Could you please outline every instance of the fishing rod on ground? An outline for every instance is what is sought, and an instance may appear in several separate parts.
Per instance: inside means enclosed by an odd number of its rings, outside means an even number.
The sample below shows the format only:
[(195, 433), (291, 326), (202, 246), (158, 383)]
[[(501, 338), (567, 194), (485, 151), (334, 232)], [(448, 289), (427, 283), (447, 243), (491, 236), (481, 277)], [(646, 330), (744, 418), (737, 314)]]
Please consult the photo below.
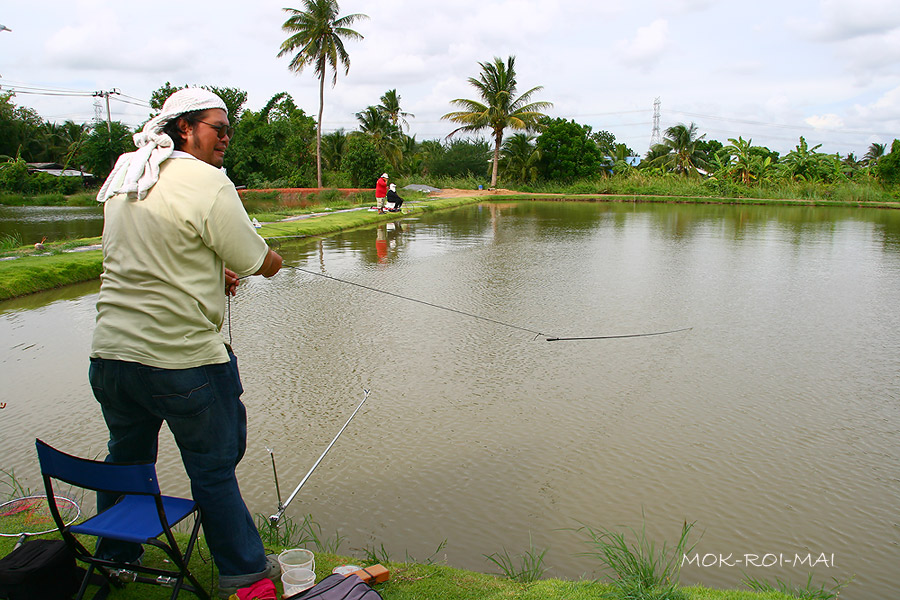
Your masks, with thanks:
[(326, 455), (366, 401), (370, 393), (369, 389), (364, 389), (364, 395), (362, 400), (332, 440), (293, 491), (288, 498), (286, 502), (282, 503), (278, 481), (277, 471), (275, 465), (274, 451), (267, 447), (269, 453), (271, 458), (276, 487), (276, 492), (278, 496), (278, 509), (276, 513), (269, 516), (269, 522), (271, 526), (275, 527), (285, 511)]
[(490, 318), (403, 295), (354, 282), (337, 278), (332, 276), (291, 265), (282, 265), (286, 268), (321, 277), (334, 281), (358, 287), (366, 290), (391, 296), (397, 298), (418, 303), (438, 309), (485, 321), (502, 326), (534, 334), (533, 341), (540, 337), (544, 337), (546, 342), (586, 340), (621, 339), (665, 335), (692, 330), (692, 327), (687, 327), (663, 331), (626, 334), (569, 337), (552, 336), (542, 332)]

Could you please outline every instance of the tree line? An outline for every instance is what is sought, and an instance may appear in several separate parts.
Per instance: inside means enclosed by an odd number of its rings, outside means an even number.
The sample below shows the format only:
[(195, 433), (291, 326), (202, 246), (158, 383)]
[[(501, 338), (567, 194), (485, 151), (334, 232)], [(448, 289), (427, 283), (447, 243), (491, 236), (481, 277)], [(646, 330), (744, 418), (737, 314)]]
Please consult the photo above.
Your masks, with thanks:
[[(298, 73), (311, 66), (319, 83), (318, 119), (298, 107), (288, 92), (276, 93), (259, 112), (244, 108), (248, 94), (241, 89), (204, 86), (224, 99), (235, 133), (224, 162), (234, 183), (253, 188), (278, 187), (371, 187), (381, 171), (394, 177), (427, 182), (465, 178), (494, 185), (529, 186), (634, 175), (697, 177), (716, 184), (726, 196), (730, 185), (746, 188), (772, 181), (831, 183), (864, 180), (891, 185), (900, 184), (900, 140), (888, 147), (874, 142), (863, 157), (821, 153), (801, 136), (796, 147), (784, 156), (741, 136), (722, 142), (706, 139), (694, 123), (669, 126), (661, 143), (652, 146), (641, 160), (611, 132), (544, 114), (553, 103), (532, 98), (543, 89), (539, 85), (519, 94), (514, 56), (479, 63), (480, 73), (468, 80), (478, 97), (449, 100), (455, 110), (441, 117), (459, 126), (446, 138), (420, 141), (408, 133), (413, 114), (403, 111), (397, 89), (387, 90), (377, 101), (356, 113), (358, 129), (322, 134), (325, 81), (331, 71), (332, 86), (336, 84), (339, 67), (347, 74), (351, 63), (343, 41), (364, 39), (349, 26), (369, 16), (361, 14), (340, 15), (337, 0), (303, 0), (303, 10), (283, 8), (289, 15), (281, 29), (290, 35), (280, 46), (277, 56), (293, 55), (288, 68)], [(28, 108), (16, 106), (12, 92), (0, 93), (0, 190), (35, 193), (79, 185), (70, 178), (28, 176), (25, 162), (55, 162), (92, 173), (98, 181), (105, 178), (119, 154), (133, 150), (132, 131), (121, 122), (50, 123)], [(178, 88), (167, 82), (151, 94), (150, 107), (157, 112), (166, 98)], [(491, 138), (453, 138), (457, 133), (476, 134), (487, 131)]]

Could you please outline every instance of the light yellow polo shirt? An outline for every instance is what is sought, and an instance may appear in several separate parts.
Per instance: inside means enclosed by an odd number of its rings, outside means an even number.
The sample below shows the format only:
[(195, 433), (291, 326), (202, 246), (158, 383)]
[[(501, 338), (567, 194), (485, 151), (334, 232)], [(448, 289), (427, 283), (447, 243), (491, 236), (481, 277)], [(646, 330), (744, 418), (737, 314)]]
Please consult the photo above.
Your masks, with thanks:
[(221, 331), (225, 311), (224, 265), (242, 277), (260, 270), (268, 251), (268, 245), (255, 231), (232, 183), (223, 171), (195, 158), (172, 157), (161, 164), (159, 179), (143, 201), (129, 200), (123, 193), (110, 198), (104, 206), (103, 267), (91, 356), (139, 363), (160, 368), (181, 369), (229, 361)]

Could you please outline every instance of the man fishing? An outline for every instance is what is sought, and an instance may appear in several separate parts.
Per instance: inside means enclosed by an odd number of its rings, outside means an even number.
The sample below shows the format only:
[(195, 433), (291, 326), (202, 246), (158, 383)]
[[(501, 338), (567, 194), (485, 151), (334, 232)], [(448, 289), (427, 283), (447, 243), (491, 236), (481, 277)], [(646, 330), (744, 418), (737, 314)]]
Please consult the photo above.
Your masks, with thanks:
[[(234, 187), (221, 168), (233, 131), (222, 98), (200, 88), (189, 88), (170, 95), (159, 114), (133, 136), (138, 151), (122, 155), (97, 196), (104, 204), (103, 267), (88, 377), (110, 433), (107, 462), (156, 461), (160, 425), (165, 421), (173, 434), (191, 482), (192, 496), (200, 507), (205, 537), (219, 572), (219, 596), (225, 597), (264, 578), (279, 577), (278, 561), (267, 557), (251, 516), (241, 496), (234, 471), (246, 448), (246, 410), (240, 399), (242, 388), (236, 358), (220, 333), (228, 294), (234, 295), (241, 276), (253, 275), (274, 276), (282, 266), (282, 258), (256, 233)], [(99, 549), (105, 557), (126, 561), (138, 560), (143, 550), (136, 544), (103, 542)], [(105, 494), (97, 499), (100, 511), (116, 500)]]
[(383, 173), (376, 182), (376, 207), (379, 213), (383, 213), (385, 205), (387, 193), (387, 181), (389, 176), (387, 173)]
[(396, 193), (396, 184), (391, 183), (387, 192), (385, 210), (389, 212), (400, 212), (402, 204), (404, 200)]

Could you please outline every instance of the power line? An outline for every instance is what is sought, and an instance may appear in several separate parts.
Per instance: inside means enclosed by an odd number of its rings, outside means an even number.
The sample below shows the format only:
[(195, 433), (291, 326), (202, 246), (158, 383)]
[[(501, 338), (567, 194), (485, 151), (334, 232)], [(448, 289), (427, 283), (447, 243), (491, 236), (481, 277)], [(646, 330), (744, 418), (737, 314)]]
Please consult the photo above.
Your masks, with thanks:
[[(86, 91), (37, 86), (19, 82), (9, 82), (13, 85), (0, 85), (0, 89), (6, 90), (17, 94), (50, 96), (89, 97), (104, 95), (105, 92)], [(111, 99), (125, 103), (150, 108), (150, 103), (141, 99), (123, 94), (115, 88), (110, 93), (115, 95)], [(130, 101), (123, 99), (127, 97)]]

